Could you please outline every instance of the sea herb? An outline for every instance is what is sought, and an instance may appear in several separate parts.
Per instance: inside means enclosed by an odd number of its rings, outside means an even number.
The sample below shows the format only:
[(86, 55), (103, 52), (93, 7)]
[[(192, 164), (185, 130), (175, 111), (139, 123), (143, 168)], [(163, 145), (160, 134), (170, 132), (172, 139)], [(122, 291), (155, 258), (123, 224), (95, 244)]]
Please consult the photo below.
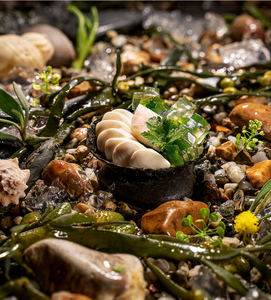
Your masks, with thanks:
[(172, 119), (163, 118), (159, 116), (157, 117), (151, 117), (146, 124), (146, 125), (149, 130), (149, 131), (144, 132), (141, 134), (155, 145), (159, 146), (160, 150), (163, 151), (167, 145), (173, 142), (182, 136), (184, 130), (180, 126), (179, 122), (176, 121)]
[[(190, 215), (189, 215), (182, 220), (182, 226), (185, 227), (189, 227), (197, 233), (193, 235), (187, 235), (180, 231), (177, 232), (176, 237), (177, 238), (183, 241), (190, 242), (188, 241), (192, 238), (198, 238), (197, 241), (198, 242), (202, 241), (203, 242), (205, 241), (207, 237), (210, 239), (210, 235), (213, 235), (218, 234), (219, 236), (223, 236), (225, 231), (225, 225), (223, 222), (219, 222), (218, 227), (214, 229), (210, 229), (209, 227), (212, 222), (217, 222), (219, 218), (217, 214), (215, 213), (211, 213), (210, 215), (210, 212), (208, 208), (201, 208), (199, 213), (202, 217), (202, 219), (196, 220), (194, 223), (193, 219), (194, 218)], [(214, 241), (214, 245), (217, 247), (221, 246), (222, 241), (220, 238)], [(195, 223), (202, 223), (203, 225), (203, 229), (200, 229)], [(209, 221), (206, 223), (204, 219), (208, 217), (209, 217)]]
[(51, 66), (47, 66), (47, 70), (42, 72), (43, 73), (37, 73), (38, 76), (41, 81), (42, 79), (42, 82), (40, 83), (33, 83), (32, 85), (35, 90), (40, 90), (47, 94), (51, 93), (50, 92), (50, 89), (59, 86), (59, 80), (61, 79), (61, 75), (57, 73), (53, 73), (52, 71), (52, 67)]
[(242, 131), (243, 136), (242, 137), (240, 132), (236, 136), (236, 140), (235, 144), (236, 144), (238, 148), (236, 149), (239, 151), (241, 147), (242, 148), (246, 149), (247, 151), (251, 151), (254, 149), (257, 144), (262, 143), (262, 141), (258, 140), (255, 136), (259, 135), (263, 136), (265, 132), (261, 131), (260, 132), (261, 125), (262, 127), (262, 122), (256, 119), (254, 120), (249, 120), (249, 123), (248, 130), (246, 130), (246, 126), (243, 126)]

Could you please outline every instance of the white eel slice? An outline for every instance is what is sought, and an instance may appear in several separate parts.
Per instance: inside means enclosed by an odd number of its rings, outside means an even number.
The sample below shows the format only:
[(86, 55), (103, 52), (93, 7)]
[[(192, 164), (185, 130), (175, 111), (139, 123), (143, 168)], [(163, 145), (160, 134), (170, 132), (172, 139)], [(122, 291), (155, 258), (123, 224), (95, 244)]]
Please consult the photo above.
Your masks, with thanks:
[(95, 130), (96, 136), (100, 136), (98, 135), (105, 130), (110, 128), (114, 128), (121, 129), (129, 133), (131, 133), (131, 129), (128, 125), (121, 121), (111, 120), (103, 120), (97, 124)]
[(112, 112), (108, 112), (104, 115), (102, 120), (104, 121), (105, 120), (112, 120), (121, 121), (128, 125), (130, 128), (131, 124), (131, 119), (133, 118), (129, 118), (123, 114), (119, 112), (113, 111)]
[(141, 168), (152, 169), (156, 170), (162, 168), (168, 168), (170, 167), (170, 163), (160, 154), (154, 150), (152, 149), (141, 149), (134, 152), (130, 159), (129, 164), (130, 167)]
[(117, 112), (123, 114), (130, 119), (132, 119), (133, 115), (134, 114), (129, 111), (125, 109), (119, 109), (121, 108), (113, 110), (113, 112)]
[(120, 137), (118, 138), (110, 138), (106, 141), (105, 145), (105, 149), (104, 153), (106, 157), (109, 161), (112, 161), (113, 152), (116, 146), (121, 143), (129, 140), (128, 138)]
[(144, 146), (138, 142), (130, 140), (127, 140), (117, 145), (114, 150), (113, 153), (112, 159), (113, 163), (118, 165), (125, 166), (129, 166), (129, 163), (130, 159), (134, 152), (140, 149), (146, 149), (145, 146)]
[[(97, 139), (97, 147), (100, 152), (105, 153), (105, 144), (108, 139), (115, 138), (124, 138), (132, 140), (137, 141), (134, 136), (129, 133), (128, 132), (121, 129), (113, 128), (109, 128), (100, 133)], [(101, 123), (100, 121), (99, 125)]]

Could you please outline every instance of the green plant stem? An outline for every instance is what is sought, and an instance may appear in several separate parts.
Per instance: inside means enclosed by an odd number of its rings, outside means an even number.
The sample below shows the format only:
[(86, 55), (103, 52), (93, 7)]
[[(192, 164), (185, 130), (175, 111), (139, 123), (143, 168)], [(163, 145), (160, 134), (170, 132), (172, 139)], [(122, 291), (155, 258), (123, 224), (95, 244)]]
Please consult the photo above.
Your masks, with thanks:
[(271, 198), (271, 189), (266, 195), (259, 205), (257, 207), (254, 212), (255, 216), (256, 215), (270, 202)]
[[(72, 12), (76, 15), (79, 21), (77, 39), (77, 44), (78, 58), (73, 62), (72, 66), (76, 69), (81, 69), (92, 45), (94, 43), (99, 25), (99, 18), (97, 8), (94, 6), (91, 7), (92, 27), (90, 31), (90, 22), (86, 22), (86, 18), (75, 6), (71, 5), (70, 4), (67, 8), (67, 9)], [(87, 30), (89, 31), (89, 35), (87, 37)]]
[(144, 261), (146, 265), (162, 283), (168, 291), (174, 295), (175, 297), (180, 298), (184, 300), (193, 300), (194, 298), (193, 296), (194, 292), (188, 291), (182, 287), (177, 284), (169, 278), (166, 275), (163, 271), (153, 264), (147, 260)]

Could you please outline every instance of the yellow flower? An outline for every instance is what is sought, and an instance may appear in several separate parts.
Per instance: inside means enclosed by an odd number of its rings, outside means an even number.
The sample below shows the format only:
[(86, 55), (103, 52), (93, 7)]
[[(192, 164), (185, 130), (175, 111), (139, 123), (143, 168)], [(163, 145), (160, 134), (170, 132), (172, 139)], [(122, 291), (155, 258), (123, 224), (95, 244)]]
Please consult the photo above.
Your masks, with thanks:
[(238, 215), (235, 220), (235, 231), (238, 233), (240, 233), (246, 236), (249, 235), (255, 234), (258, 230), (259, 229), (258, 224), (259, 222), (256, 216), (250, 211), (245, 211)]

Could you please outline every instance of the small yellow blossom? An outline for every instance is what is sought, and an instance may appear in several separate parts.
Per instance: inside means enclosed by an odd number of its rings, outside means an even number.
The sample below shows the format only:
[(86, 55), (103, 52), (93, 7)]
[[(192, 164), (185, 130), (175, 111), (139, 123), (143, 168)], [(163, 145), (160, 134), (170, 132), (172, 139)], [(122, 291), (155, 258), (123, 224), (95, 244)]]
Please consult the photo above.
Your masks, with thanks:
[(235, 231), (238, 233), (240, 233), (246, 236), (249, 235), (255, 234), (258, 230), (259, 229), (258, 224), (259, 222), (256, 216), (250, 211), (245, 211), (238, 215), (235, 220)]

